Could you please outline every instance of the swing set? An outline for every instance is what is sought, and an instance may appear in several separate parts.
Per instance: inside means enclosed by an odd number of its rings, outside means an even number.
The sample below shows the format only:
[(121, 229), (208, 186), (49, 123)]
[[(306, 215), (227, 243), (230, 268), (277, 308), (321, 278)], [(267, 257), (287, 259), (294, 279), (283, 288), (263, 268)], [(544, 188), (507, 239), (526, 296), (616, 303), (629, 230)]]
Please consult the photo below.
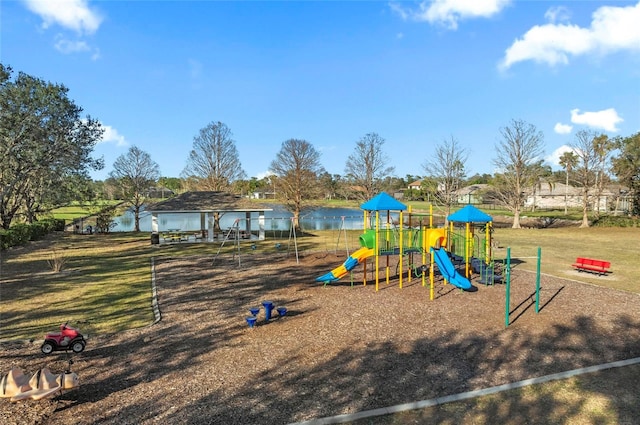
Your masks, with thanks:
[[(234, 244), (233, 256), (234, 260), (237, 254), (238, 267), (241, 267), (241, 255), (240, 242), (241, 236), (240, 223), (241, 219), (235, 219), (233, 224), (224, 235), (224, 237), (213, 259), (212, 264), (215, 264), (218, 257), (224, 246), (228, 241)], [(290, 253), (291, 243), (293, 241), (296, 259), (296, 263), (299, 264), (299, 256), (296, 232), (295, 227), (293, 224), (293, 218), (291, 218), (291, 224), (289, 232), (289, 237), (287, 247), (287, 253)], [(255, 250), (257, 247), (254, 242), (250, 247)], [(275, 248), (280, 249), (281, 245), (277, 243)]]

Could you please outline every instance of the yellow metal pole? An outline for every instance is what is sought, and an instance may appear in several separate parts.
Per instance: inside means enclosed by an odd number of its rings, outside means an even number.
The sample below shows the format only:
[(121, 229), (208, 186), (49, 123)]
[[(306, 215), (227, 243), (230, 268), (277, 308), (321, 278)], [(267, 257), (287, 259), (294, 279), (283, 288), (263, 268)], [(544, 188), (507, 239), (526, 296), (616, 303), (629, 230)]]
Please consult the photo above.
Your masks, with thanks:
[(399, 251), (399, 288), (403, 288), (403, 211), (399, 211), (399, 246), (400, 244)]
[[(366, 233), (367, 229), (367, 220), (368, 214), (367, 210), (364, 210), (363, 215), (363, 232)], [(366, 286), (367, 281), (366, 276), (366, 265), (367, 261), (366, 258), (363, 262), (363, 286)]]
[(364, 210), (363, 219), (363, 228), (365, 232), (367, 229), (367, 220), (368, 214), (367, 210)]
[(429, 272), (430, 278), (430, 300), (434, 300), (434, 254), (435, 253), (430, 250), (430, 274)]
[[(420, 227), (422, 232), (421, 238), (421, 242), (422, 250), (421, 255), (422, 265), (426, 265), (426, 257), (427, 241), (427, 232), (426, 225)], [(426, 279), (425, 274), (423, 269), (422, 271), (422, 287), (426, 286)]]
[(377, 292), (379, 289), (379, 211), (376, 211), (375, 218), (375, 287)]
[[(386, 242), (385, 246), (388, 252), (391, 247), (391, 225), (390, 212), (391, 211), (387, 210), (386, 227)], [(386, 265), (385, 270), (386, 284), (389, 285), (389, 273), (390, 265), (389, 267), (390, 256), (386, 254)]]
[(363, 286), (366, 286), (367, 282), (366, 276), (367, 270), (366, 263), (367, 265), (367, 260), (366, 258), (363, 262)]
[(492, 222), (487, 222), (485, 228), (485, 260), (486, 264), (489, 264), (492, 256), (490, 251), (491, 247), (490, 235), (491, 235), (490, 229)]
[(469, 256), (470, 256), (469, 252), (472, 238), (470, 234), (470, 223), (466, 223), (466, 232), (465, 239), (466, 237), (465, 250), (465, 277), (469, 278)]

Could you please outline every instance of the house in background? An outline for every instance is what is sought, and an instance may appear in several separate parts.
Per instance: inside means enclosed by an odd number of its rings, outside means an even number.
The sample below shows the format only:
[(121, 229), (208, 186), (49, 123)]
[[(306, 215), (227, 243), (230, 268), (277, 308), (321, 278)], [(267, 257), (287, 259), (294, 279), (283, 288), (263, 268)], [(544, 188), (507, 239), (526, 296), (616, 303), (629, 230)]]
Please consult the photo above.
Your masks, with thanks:
[(582, 189), (569, 185), (568, 186), (563, 183), (543, 182), (534, 190), (532, 188), (528, 190), (528, 195), (524, 204), (524, 208), (530, 208), (555, 209), (564, 208), (565, 204), (565, 196), (566, 198), (566, 205), (570, 208), (582, 207)]
[(422, 180), (416, 180), (408, 185), (408, 189), (411, 190), (421, 190)]
[(455, 192), (457, 201), (457, 203), (462, 204), (480, 204), (484, 203), (484, 197), (491, 185), (485, 184), (473, 184), (460, 189)]
[[(567, 208), (582, 208), (582, 188), (569, 185), (559, 182), (543, 182), (536, 187), (526, 190), (527, 196), (523, 206), (527, 209), (563, 209), (565, 205), (565, 197)], [(602, 192), (599, 199), (595, 200), (595, 191), (589, 191), (589, 209), (601, 212), (613, 211), (614, 213), (627, 212), (631, 205), (631, 200), (627, 189), (617, 184), (609, 184)], [(474, 184), (461, 188), (455, 192), (457, 204), (492, 204), (498, 202), (495, 197), (495, 192), (492, 193), (492, 185), (486, 184)], [(420, 190), (422, 181), (418, 180), (408, 185), (409, 190)]]
[[(530, 189), (526, 200), (524, 206), (528, 208), (557, 209), (564, 208), (565, 204), (570, 208), (581, 208), (583, 204), (583, 195), (582, 188), (573, 186), (558, 182), (544, 182), (535, 189), (537, 190)], [(624, 191), (619, 187), (609, 186), (604, 188), (598, 199), (594, 190), (588, 191), (590, 210), (596, 210), (600, 212), (606, 212), (612, 210), (619, 210), (620, 206), (626, 205), (624, 201)]]

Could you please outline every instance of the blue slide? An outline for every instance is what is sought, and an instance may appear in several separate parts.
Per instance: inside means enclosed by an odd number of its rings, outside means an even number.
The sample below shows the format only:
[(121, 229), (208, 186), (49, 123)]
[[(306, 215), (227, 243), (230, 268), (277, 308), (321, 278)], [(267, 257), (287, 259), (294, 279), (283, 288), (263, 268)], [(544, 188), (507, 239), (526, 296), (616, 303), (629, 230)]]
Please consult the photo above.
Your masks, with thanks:
[(475, 288), (468, 279), (458, 273), (450, 259), (445, 249), (441, 248), (436, 250), (431, 246), (431, 250), (434, 254), (435, 261), (443, 277), (452, 284), (457, 287), (466, 291), (473, 291)]

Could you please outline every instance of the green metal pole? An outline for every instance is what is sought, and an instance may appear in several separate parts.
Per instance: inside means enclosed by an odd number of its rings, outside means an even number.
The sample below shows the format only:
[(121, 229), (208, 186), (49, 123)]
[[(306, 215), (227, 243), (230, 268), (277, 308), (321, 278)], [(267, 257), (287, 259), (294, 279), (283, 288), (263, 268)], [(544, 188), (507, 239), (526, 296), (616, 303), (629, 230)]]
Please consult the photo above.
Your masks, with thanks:
[(505, 313), (505, 328), (509, 326), (510, 302), (510, 283), (511, 285), (510, 278), (510, 247), (507, 247), (506, 268), (506, 290)]
[(537, 252), (537, 263), (536, 284), (536, 293), (535, 310), (537, 314), (539, 311), (540, 288), (540, 284), (541, 264), (541, 247), (538, 247)]

